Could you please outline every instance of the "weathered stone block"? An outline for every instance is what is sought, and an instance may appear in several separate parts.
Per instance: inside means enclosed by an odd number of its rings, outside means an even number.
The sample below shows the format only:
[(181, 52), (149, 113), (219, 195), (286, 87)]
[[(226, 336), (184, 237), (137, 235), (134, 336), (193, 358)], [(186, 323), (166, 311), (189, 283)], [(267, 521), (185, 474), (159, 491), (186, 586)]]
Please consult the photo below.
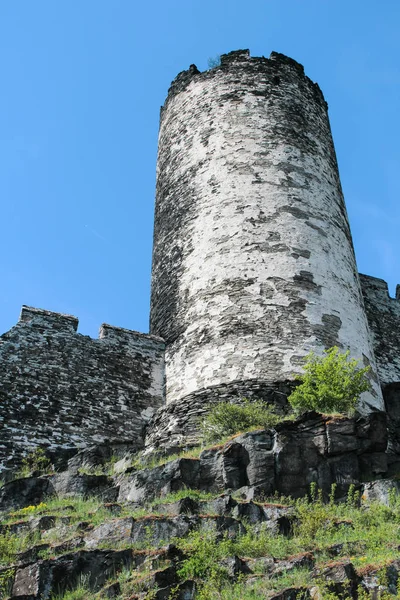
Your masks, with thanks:
[(327, 450), (329, 455), (341, 454), (345, 452), (352, 452), (358, 449), (358, 441), (356, 437), (356, 428), (354, 419), (348, 418), (335, 418), (327, 421), (326, 424)]

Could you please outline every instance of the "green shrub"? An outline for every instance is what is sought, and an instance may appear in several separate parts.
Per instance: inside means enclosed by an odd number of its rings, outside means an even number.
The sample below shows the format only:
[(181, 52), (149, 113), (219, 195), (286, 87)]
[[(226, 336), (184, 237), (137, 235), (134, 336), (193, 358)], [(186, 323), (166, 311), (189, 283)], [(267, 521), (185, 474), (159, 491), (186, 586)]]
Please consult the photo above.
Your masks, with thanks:
[(14, 569), (11, 568), (0, 572), (0, 598), (7, 598), (11, 594), (14, 577)]
[(272, 427), (282, 420), (282, 416), (277, 414), (274, 407), (260, 400), (251, 400), (245, 399), (239, 404), (235, 404), (228, 402), (221, 402), (212, 407), (210, 411), (205, 418), (202, 425), (203, 436), (206, 441), (220, 440), (225, 437), (233, 435), (239, 432), (244, 432), (256, 428), (262, 428), (264, 429)]
[(369, 366), (362, 368), (358, 367), (359, 361), (349, 358), (349, 351), (341, 354), (336, 346), (325, 351), (325, 356), (321, 357), (316, 355), (312, 352), (306, 356), (307, 362), (304, 368), (304, 373), (295, 377), (302, 382), (287, 399), (295, 411), (299, 413), (308, 410), (314, 410), (325, 413), (336, 413), (353, 414), (360, 396), (364, 392), (371, 389), (371, 385), (367, 375), (370, 370)]
[(12, 534), (8, 532), (4, 532), (6, 533), (0, 535), (0, 564), (9, 564), (13, 559), (18, 549), (18, 541), (17, 536)]
[(19, 477), (25, 477), (29, 476), (33, 472), (38, 471), (44, 473), (48, 473), (52, 471), (52, 465), (50, 459), (46, 455), (45, 451), (42, 448), (38, 447), (30, 453), (23, 459), (22, 463), (21, 468), (18, 474)]

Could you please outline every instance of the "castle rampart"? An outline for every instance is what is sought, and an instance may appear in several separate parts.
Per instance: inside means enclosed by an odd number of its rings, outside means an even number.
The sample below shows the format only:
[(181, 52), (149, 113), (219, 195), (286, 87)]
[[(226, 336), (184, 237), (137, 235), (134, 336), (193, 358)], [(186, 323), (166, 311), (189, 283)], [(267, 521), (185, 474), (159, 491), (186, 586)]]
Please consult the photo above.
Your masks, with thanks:
[(96, 340), (76, 333), (79, 321), (75, 317), (23, 306), (18, 324), (0, 338), (0, 464), (8, 457), (9, 463), (36, 446), (42, 446), (50, 452), (71, 449), (97, 443), (119, 443), (134, 448), (143, 446), (143, 428), (154, 409), (162, 404), (164, 383), (164, 341), (156, 337), (105, 325), (101, 327), (100, 338)]
[(263, 397), (271, 388), (293, 378), (293, 373), (300, 370), (306, 354), (336, 345), (372, 367), (373, 394), (365, 394), (360, 407), (364, 412), (383, 407), (343, 196), (325, 101), (319, 87), (304, 75), (303, 66), (276, 52), (269, 58), (250, 58), (248, 51), (237, 51), (221, 57), (221, 66), (200, 74), (194, 65), (174, 79), (161, 114), (158, 157), (151, 310), (151, 332), (166, 339), (167, 403), (183, 401), (186, 396), (219, 386), (250, 387), (255, 380)]
[(396, 286), (396, 298), (390, 297), (387, 283), (381, 279), (365, 275), (360, 275), (366, 312), (373, 339), (374, 350), (380, 382), (383, 388), (389, 383), (400, 382), (400, 285)]
[(201, 74), (194, 64), (174, 79), (161, 112), (153, 259), (150, 335), (103, 324), (97, 340), (77, 333), (78, 318), (24, 306), (18, 324), (0, 338), (0, 470), (17, 462), (23, 454), (40, 445), (57, 456), (93, 444), (170, 449), (198, 441), (199, 420), (213, 402), (254, 398), (284, 405), (293, 385), (294, 373), (300, 371), (309, 350), (319, 353), (335, 344), (371, 367), (372, 392), (362, 396), (359, 408), (363, 414), (383, 409), (382, 386), (389, 420), (389, 469), (398, 472), (400, 461), (400, 287), (391, 299), (385, 281), (358, 274), (325, 102), (320, 87), (305, 76), (303, 67), (288, 57), (272, 52), (270, 59), (250, 57), (248, 51), (241, 50), (221, 56), (221, 65)]

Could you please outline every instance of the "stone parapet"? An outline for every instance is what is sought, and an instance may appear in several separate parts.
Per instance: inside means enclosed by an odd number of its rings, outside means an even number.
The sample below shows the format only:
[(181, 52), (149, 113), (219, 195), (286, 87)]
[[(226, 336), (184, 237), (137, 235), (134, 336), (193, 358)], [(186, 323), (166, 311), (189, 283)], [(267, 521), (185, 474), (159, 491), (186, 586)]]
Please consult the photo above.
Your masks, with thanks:
[(76, 333), (79, 319), (71, 316), (23, 306), (19, 323), (0, 338), (0, 465), (17, 463), (21, 456), (41, 445), (50, 452), (90, 446), (95, 443), (116, 443), (139, 448), (143, 445), (143, 428), (153, 410), (163, 404), (164, 384), (164, 342), (160, 338), (106, 325), (102, 325), (99, 340)]
[(389, 294), (388, 285), (384, 280), (371, 276), (360, 274), (360, 278), (366, 312), (373, 341), (373, 346), (380, 380), (382, 387), (400, 381), (400, 285), (396, 289), (396, 297), (392, 298)]

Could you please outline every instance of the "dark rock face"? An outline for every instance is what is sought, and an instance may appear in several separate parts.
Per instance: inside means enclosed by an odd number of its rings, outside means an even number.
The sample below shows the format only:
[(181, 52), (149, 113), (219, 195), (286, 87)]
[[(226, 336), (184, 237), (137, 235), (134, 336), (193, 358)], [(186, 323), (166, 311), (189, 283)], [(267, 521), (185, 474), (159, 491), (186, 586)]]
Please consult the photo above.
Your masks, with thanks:
[[(109, 510), (109, 517), (102, 523), (75, 520), (57, 511), (47, 515), (38, 514), (25, 522), (5, 523), (0, 530), (0, 535), (8, 532), (23, 535), (44, 531), (41, 543), (19, 553), (10, 572), (11, 600), (46, 600), (76, 585), (83, 578), (88, 588), (107, 598), (119, 597), (122, 585), (116, 579), (122, 568), (135, 573), (131, 580), (138, 592), (130, 595), (132, 599), (143, 600), (150, 591), (158, 598), (168, 600), (173, 591), (177, 599), (194, 600), (199, 581), (182, 581), (179, 577), (179, 568), (188, 552), (173, 545), (175, 541), (197, 531), (201, 537), (214, 533), (216, 542), (237, 539), (252, 527), (255, 534), (266, 531), (275, 536), (292, 536), (300, 520), (294, 506), (251, 501), (276, 492), (297, 496), (306, 494), (312, 481), (327, 494), (333, 482), (338, 483), (338, 496), (344, 496), (351, 482), (360, 487), (364, 476), (370, 477), (371, 467), (384, 452), (386, 445), (385, 414), (377, 413), (354, 419), (309, 413), (294, 421), (281, 422), (274, 430), (258, 430), (239, 435), (225, 444), (204, 450), (197, 459), (180, 458), (154, 468), (126, 472), (113, 477), (76, 474), (76, 467), (84, 460), (96, 460), (104, 455), (101, 450), (84, 451), (79, 459), (71, 461), (72, 469), (56, 475), (21, 479), (4, 485), (0, 490), (0, 512), (44, 501), (51, 493), (68, 499), (69, 495), (94, 496), (111, 501), (99, 508)], [(245, 576), (250, 585), (261, 576), (278, 582), (281, 575), (300, 569), (307, 569), (315, 587), (290, 587), (269, 595), (279, 600), (317, 598), (322, 581), (327, 592), (334, 592), (338, 598), (357, 598), (358, 585), (374, 593), (380, 578), (369, 572), (365, 577), (356, 573), (351, 561), (338, 560), (344, 544), (336, 544), (327, 550), (333, 560), (320, 564), (316, 556), (308, 552), (280, 559), (268, 555), (251, 559), (238, 556), (226, 556), (218, 563), (232, 583)], [(363, 484), (363, 497), (368, 501), (378, 499), (387, 503), (396, 483), (380, 480)], [(188, 496), (171, 503), (160, 504), (160, 496), (186, 488), (223, 493), (215, 498), (198, 500)], [(146, 516), (127, 515), (115, 518), (122, 505), (113, 501), (119, 491), (119, 502), (130, 502), (133, 511), (140, 507), (149, 509)], [(398, 578), (398, 560), (385, 566), (388, 589), (396, 589)], [(337, 527), (353, 527), (350, 521), (337, 521)], [(55, 536), (60, 536), (60, 543), (51, 543)], [(52, 555), (51, 559), (43, 558), (42, 552)], [(236, 491), (234, 499), (228, 490)]]
[(398, 480), (384, 479), (381, 480), (373, 481), (365, 483), (363, 487), (363, 499), (369, 501), (377, 501), (388, 506), (389, 506), (390, 502), (390, 495), (398, 495), (400, 492), (400, 483)]
[(344, 600), (348, 598), (357, 598), (357, 587), (360, 581), (353, 565), (350, 561), (343, 562), (335, 563), (331, 566), (326, 567), (316, 573), (318, 577), (319, 575), (325, 583), (329, 592), (333, 592), (339, 598)]
[(291, 587), (293, 588), (288, 588), (270, 597), (270, 600), (306, 600), (311, 599), (310, 591), (304, 587)]
[(119, 498), (132, 502), (139, 503), (153, 498), (157, 495), (166, 495), (171, 492), (187, 488), (196, 488), (196, 485), (199, 480), (199, 473), (200, 465), (198, 460), (186, 459), (178, 459), (152, 469), (144, 469), (127, 478), (121, 479), (120, 484), (120, 491)]
[(19, 323), (0, 338), (0, 421), (1, 425), (0, 466), (18, 461), (19, 457), (39, 445), (46, 448), (49, 454), (86, 446), (101, 442), (111, 444), (115, 441), (139, 449), (143, 443), (143, 427), (150, 415), (148, 407), (158, 407), (163, 401), (164, 361), (164, 342), (156, 337), (103, 325), (98, 341), (76, 333), (78, 323), (77, 318), (47, 311), (23, 307)]
[(113, 456), (118, 455), (124, 455), (132, 450), (132, 445), (120, 444), (115, 445), (109, 444), (97, 444), (95, 445), (84, 449), (75, 454), (73, 457), (69, 459), (67, 468), (70, 473), (74, 472), (77, 473), (81, 470), (94, 470), (105, 465), (106, 463), (110, 462)]
[(37, 505), (46, 498), (55, 494), (55, 489), (51, 482), (48, 478), (34, 477), (29, 477), (9, 482), (0, 488), (0, 511), (14, 510), (18, 510), (30, 505)]
[(72, 472), (66, 471), (55, 475), (39, 477), (32, 477), (17, 479), (6, 484), (0, 488), (0, 512), (10, 510), (18, 510), (30, 505), (36, 505), (53, 496), (66, 497), (80, 496), (84, 498), (91, 496), (95, 496), (106, 502), (113, 502), (118, 496), (119, 489), (115, 484), (114, 480), (104, 475), (78, 475)]
[(351, 484), (358, 485), (365, 479), (384, 477), (387, 470), (386, 454), (387, 434), (385, 413), (376, 412), (358, 419), (326, 416), (310, 412), (295, 421), (285, 421), (278, 425), (275, 430), (253, 431), (238, 436), (223, 446), (204, 450), (198, 459), (178, 459), (157, 467), (136, 472), (121, 481), (119, 500), (138, 502), (187, 487), (216, 492), (229, 489), (238, 491), (247, 499), (271, 495), (276, 491), (283, 494), (298, 497), (308, 494), (310, 483), (315, 482), (325, 493), (329, 493), (332, 483), (336, 483), (338, 496), (344, 495)]
[(51, 593), (61, 593), (77, 584), (81, 575), (86, 576), (90, 588), (95, 591), (101, 588), (107, 580), (124, 567), (130, 567), (133, 562), (132, 552), (128, 550), (115, 551), (96, 550), (89, 552), (82, 551), (51, 560), (45, 560), (17, 569), (12, 590), (12, 600), (46, 600), (51, 597)]
[(91, 496), (96, 496), (107, 502), (111, 502), (115, 501), (118, 495), (118, 488), (116, 488), (112, 479), (104, 475), (77, 475), (72, 472), (68, 471), (51, 476), (50, 479), (53, 487), (56, 493), (62, 497), (75, 496), (80, 496), (84, 497)]

